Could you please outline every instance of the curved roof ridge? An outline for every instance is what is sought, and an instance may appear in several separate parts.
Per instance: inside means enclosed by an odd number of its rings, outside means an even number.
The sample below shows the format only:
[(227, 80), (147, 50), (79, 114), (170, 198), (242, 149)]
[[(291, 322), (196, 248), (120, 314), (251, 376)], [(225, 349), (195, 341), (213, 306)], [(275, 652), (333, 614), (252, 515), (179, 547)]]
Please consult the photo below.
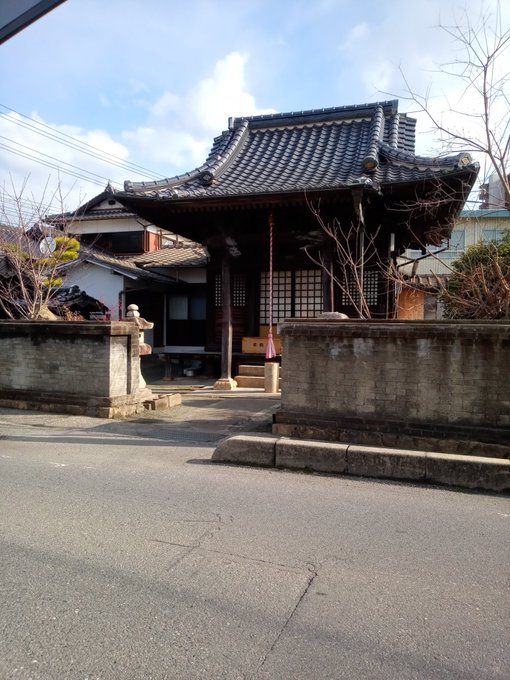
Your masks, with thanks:
[(389, 160), (416, 166), (422, 166), (442, 168), (448, 167), (455, 168), (463, 168), (469, 165), (476, 165), (476, 163), (471, 155), (467, 152), (460, 152), (454, 156), (436, 157), (430, 157), (417, 155), (411, 152), (396, 148), (384, 142), (379, 142), (380, 153)]
[(222, 153), (217, 156), (214, 162), (211, 157), (207, 162), (208, 168), (214, 178), (221, 176), (238, 155), (242, 149), (248, 136), (249, 127), (249, 123), (247, 119), (244, 119), (243, 123), (235, 130), (229, 142), (225, 147)]
[(138, 191), (145, 191), (147, 192), (151, 190), (156, 191), (164, 189), (171, 189), (187, 181), (194, 179), (208, 169), (207, 165), (206, 163), (193, 170), (183, 174), (161, 180), (134, 182), (127, 180), (124, 183), (124, 191), (130, 193)]
[(363, 169), (367, 172), (372, 172), (379, 166), (379, 143), (381, 139), (381, 135), (384, 118), (384, 114), (382, 105), (377, 105), (374, 111), (369, 134), (369, 141), (367, 147), (365, 156), (362, 161)]
[(143, 182), (132, 182), (128, 180), (124, 182), (124, 191), (129, 193), (138, 192), (156, 192), (168, 190), (173, 190), (178, 196), (178, 188), (182, 184), (202, 177), (203, 184), (207, 186), (211, 184), (214, 178), (221, 175), (237, 155), (242, 147), (247, 135), (248, 126), (248, 122), (246, 119), (243, 124), (232, 134), (230, 139), (223, 147), (218, 155), (210, 155), (206, 161), (200, 166), (191, 171), (162, 180)]
[(390, 121), (388, 138), (388, 142), (391, 147), (396, 148), (398, 147), (399, 133), (400, 115), (397, 111), (392, 117)]
[(381, 107), (385, 115), (394, 115), (398, 110), (398, 100), (388, 100), (386, 101), (369, 103), (307, 110), (281, 113), (263, 114), (246, 117), (237, 117), (229, 119), (229, 128), (234, 129), (246, 121), (250, 122), (250, 127), (259, 127), (269, 124), (272, 126), (288, 124), (295, 124), (296, 120), (305, 119), (315, 119), (319, 121), (329, 120), (327, 119), (338, 120), (344, 118), (365, 116), (372, 118), (376, 109)]

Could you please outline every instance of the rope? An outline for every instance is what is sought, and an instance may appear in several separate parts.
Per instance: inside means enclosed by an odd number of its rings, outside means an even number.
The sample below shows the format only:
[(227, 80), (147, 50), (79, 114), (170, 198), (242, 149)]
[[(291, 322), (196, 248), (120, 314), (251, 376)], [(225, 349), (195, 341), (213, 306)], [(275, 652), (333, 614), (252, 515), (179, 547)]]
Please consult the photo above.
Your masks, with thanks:
[(265, 357), (268, 361), (276, 356), (276, 351), (273, 339), (272, 329), (273, 325), (273, 231), (274, 223), (272, 214), (269, 215), (269, 229), (270, 233), (269, 244), (269, 328), (267, 342), (266, 353)]

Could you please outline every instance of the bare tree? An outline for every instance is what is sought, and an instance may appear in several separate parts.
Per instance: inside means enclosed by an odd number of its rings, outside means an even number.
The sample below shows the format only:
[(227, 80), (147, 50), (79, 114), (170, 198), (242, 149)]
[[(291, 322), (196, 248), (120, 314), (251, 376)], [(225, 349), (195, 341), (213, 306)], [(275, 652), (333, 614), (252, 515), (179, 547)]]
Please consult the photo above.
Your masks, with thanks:
[(489, 167), (488, 174), (496, 174), (503, 191), (504, 204), (510, 209), (510, 184), (509, 167), (510, 145), (510, 29), (502, 25), (500, 9), (493, 16), (487, 13), (474, 20), (465, 12), (460, 22), (452, 26), (440, 25), (441, 29), (451, 38), (458, 57), (439, 67), (439, 74), (448, 76), (455, 83), (454, 90), (463, 85), (455, 102), (445, 93), (447, 103), (446, 110), (436, 113), (430, 90), (424, 95), (413, 90), (404, 72), (400, 69), (405, 84), (408, 100), (413, 102), (427, 117), (439, 135), (443, 147), (447, 153), (454, 151), (467, 151), (486, 158)]
[[(495, 14), (484, 13), (474, 20), (466, 11), (459, 22), (452, 25), (439, 24), (439, 28), (451, 38), (456, 58), (439, 66), (439, 75), (448, 76), (453, 85), (450, 97), (445, 92), (446, 104), (442, 111), (438, 111), (430, 89), (423, 95), (414, 91), (402, 68), (400, 71), (405, 84), (407, 98), (427, 117), (438, 137), (446, 154), (470, 152), (485, 164), (484, 201), (481, 207), (510, 207), (510, 29), (503, 26), (499, 7)], [(424, 255), (440, 262), (445, 275), (438, 275), (431, 271), (429, 277), (435, 281), (435, 294), (444, 307), (448, 318), (509, 318), (510, 273), (508, 261), (508, 238), (505, 245), (481, 243), (468, 249), (457, 261), (452, 262), (441, 258), (441, 251), (448, 249), (448, 243), (431, 240), (439, 249), (432, 253), (425, 243), (419, 243)], [(415, 268), (410, 260), (411, 272), (406, 273), (401, 261), (388, 268), (388, 276), (398, 288), (421, 289), (414, 276)], [(491, 186), (497, 187), (497, 195), (488, 195)], [(417, 205), (416, 210), (426, 210), (426, 206)]]
[[(381, 280), (380, 272), (384, 274), (388, 265), (381, 259), (375, 244), (379, 232), (379, 228), (373, 233), (367, 233), (362, 222), (355, 224), (351, 223), (344, 227), (336, 217), (327, 223), (321, 215), (319, 207), (308, 203), (309, 207), (321, 230), (321, 237), (315, 246), (307, 245), (304, 250), (312, 262), (326, 273), (330, 286), (330, 296), (333, 301), (335, 288), (341, 293), (342, 306), (353, 308), (358, 318), (371, 318), (372, 314), (371, 308), (370, 291), (374, 289), (366, 283), (373, 276)], [(325, 250), (317, 246), (321, 243), (327, 243), (330, 256), (325, 256)]]
[[(48, 204), (44, 199), (37, 201), (27, 196), (27, 182), (20, 191), (3, 189), (0, 200), (0, 308), (5, 316), (12, 319), (37, 319), (48, 310), (50, 304), (64, 280), (66, 266), (78, 258), (79, 242), (68, 235), (68, 226), (63, 220), (61, 228), (56, 230), (44, 222)], [(49, 204), (53, 203), (56, 196), (52, 196)]]

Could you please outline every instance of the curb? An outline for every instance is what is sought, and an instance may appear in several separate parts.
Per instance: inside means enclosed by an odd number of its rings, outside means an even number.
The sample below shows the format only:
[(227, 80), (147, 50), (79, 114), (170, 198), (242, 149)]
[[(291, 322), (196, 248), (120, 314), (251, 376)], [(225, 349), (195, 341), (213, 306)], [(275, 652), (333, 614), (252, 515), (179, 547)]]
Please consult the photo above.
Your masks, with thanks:
[(269, 435), (239, 435), (224, 439), (217, 445), (211, 460), (216, 463), (229, 463), (339, 474), (417, 482), (441, 484), (471, 489), (479, 489), (502, 492), (510, 490), (510, 460), (505, 459), (371, 447), (348, 444), (286, 438)]

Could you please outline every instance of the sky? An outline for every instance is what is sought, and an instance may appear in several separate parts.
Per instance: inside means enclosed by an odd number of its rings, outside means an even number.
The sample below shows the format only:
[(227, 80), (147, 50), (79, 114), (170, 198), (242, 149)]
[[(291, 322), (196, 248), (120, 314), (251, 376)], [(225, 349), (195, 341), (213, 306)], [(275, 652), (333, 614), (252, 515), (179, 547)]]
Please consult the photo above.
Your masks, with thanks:
[[(215, 137), (227, 128), (228, 117), (263, 113), (297, 111), (399, 98), (401, 111), (416, 112), (416, 104), (406, 100), (406, 82), (416, 93), (431, 93), (431, 106), (438, 112), (447, 110), (461, 88), (460, 79), (439, 74), (440, 65), (461, 58), (458, 45), (442, 27), (465, 22), (465, 13), (474, 24), (483, 13), (493, 26), (498, 0), (363, 0), (195, 0), (187, 2), (172, 0), (68, 0), (0, 46), (0, 176), (6, 203), (12, 212), (13, 195), (41, 204), (46, 212), (73, 209), (102, 192), (108, 180), (119, 190), (125, 180), (155, 180), (189, 171), (203, 163)], [(445, 151), (429, 132), (431, 123), (418, 115), (417, 152), (430, 155)], [(510, 2), (503, 2), (500, 10), (504, 29), (510, 25)]]

